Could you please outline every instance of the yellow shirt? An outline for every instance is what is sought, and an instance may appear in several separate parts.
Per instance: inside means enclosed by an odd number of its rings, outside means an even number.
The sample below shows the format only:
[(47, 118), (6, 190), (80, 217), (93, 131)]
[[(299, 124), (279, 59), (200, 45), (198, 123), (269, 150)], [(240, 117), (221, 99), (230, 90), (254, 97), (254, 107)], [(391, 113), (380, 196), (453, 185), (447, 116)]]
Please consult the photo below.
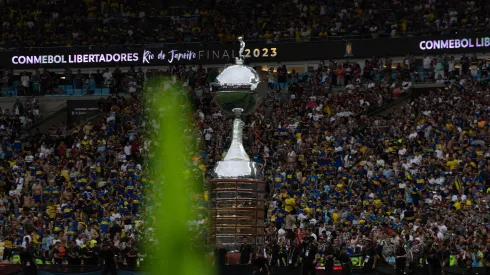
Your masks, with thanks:
[(447, 165), (451, 170), (455, 170), (456, 168), (459, 164), (458, 160), (454, 159), (456, 160), (447, 161), (446, 163), (446, 167)]
[(51, 205), (49, 206), (47, 206), (46, 212), (51, 219), (54, 219), (56, 215), (56, 207)]
[(13, 242), (9, 240), (5, 240), (4, 243), (5, 248), (13, 248)]
[(61, 171), (61, 176), (63, 176), (68, 182), (69, 180), (69, 170), (65, 169)]
[(286, 212), (291, 212), (293, 209), (293, 207), (295, 203), (295, 199), (293, 198), (287, 198), (285, 201), (286, 206), (285, 208)]

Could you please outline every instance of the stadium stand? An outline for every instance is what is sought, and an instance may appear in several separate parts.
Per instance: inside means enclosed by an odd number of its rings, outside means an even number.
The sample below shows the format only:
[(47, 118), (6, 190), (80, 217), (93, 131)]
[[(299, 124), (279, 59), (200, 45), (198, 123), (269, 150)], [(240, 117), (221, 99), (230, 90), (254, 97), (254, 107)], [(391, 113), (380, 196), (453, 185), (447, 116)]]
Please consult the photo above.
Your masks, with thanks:
[[(425, 56), (420, 66), (408, 54), (403, 63), (393, 69), (390, 56), (368, 60), (363, 67), (353, 62), (328, 62), (319, 64), (311, 72), (299, 73), (282, 68), (263, 73), (270, 89), (256, 112), (246, 119), (245, 145), (254, 160), (264, 164), (268, 182), (267, 235), (269, 262), (271, 266), (295, 266), (305, 256), (303, 247), (311, 240), (316, 248), (317, 266), (333, 270), (339, 262), (367, 270), (384, 264), (413, 269), (426, 265), (436, 274), (443, 267), (482, 267), (490, 263), (489, 168), (488, 113), (490, 109), (488, 78), (489, 63), (475, 56), (464, 56), (458, 61), (446, 55)], [(209, 86), (217, 72), (200, 67), (173, 66), (169, 71), (132, 69), (127, 72), (112, 68), (88, 75), (66, 69), (62, 77), (45, 69), (15, 77), (12, 70), (1, 72), (2, 93), (7, 96), (30, 96), (24, 101), (15, 102), (10, 110), (2, 109), (0, 117), (0, 134), (2, 141), (0, 156), (0, 250), (6, 263), (19, 263), (19, 249), (33, 242), (37, 259), (44, 263), (96, 265), (102, 243), (117, 247), (120, 265), (134, 267), (151, 258), (145, 251), (153, 231), (141, 231), (153, 178), (146, 161), (154, 157), (147, 138), (157, 127), (145, 119), (144, 93), (159, 91), (147, 89), (154, 78), (167, 76), (184, 85), (195, 109), (195, 134), (201, 138), (194, 150), (191, 172), (205, 181), (208, 172), (223, 155), (229, 141), (229, 120), (214, 105)], [(55, 1), (4, 1), (1, 14), (8, 14), (2, 25), (2, 46), (6, 50), (28, 47), (103, 45), (107, 46), (158, 43), (234, 41), (239, 33), (259, 41), (309, 41), (347, 35), (372, 38), (447, 33), (460, 30), (488, 31), (488, 1), (394, 1), (358, 0), (340, 3), (295, 1), (255, 3), (249, 0), (236, 9), (234, 1), (221, 1), (215, 5), (197, 1), (187, 9), (162, 9), (158, 2), (118, 1)], [(103, 119), (78, 125), (57, 125), (47, 134), (37, 132), (25, 135), (20, 117), (34, 118), (39, 113), (34, 95), (108, 95), (99, 105)], [(202, 242), (207, 233), (206, 204), (207, 196), (204, 191), (196, 202), (199, 219), (188, 224), (196, 233), (196, 242)], [(407, 97), (417, 82), (441, 84), (424, 95)], [(371, 116), (370, 112), (402, 99), (406, 101), (386, 116)], [(357, 261), (345, 261), (343, 252)], [(231, 26), (229, 32), (222, 28), (224, 24)], [(332, 91), (333, 86), (342, 87), (341, 91)]]
[(162, 43), (217, 42), (236, 41), (237, 36), (244, 35), (250, 41), (309, 41), (313, 39), (333, 39), (347, 36), (356, 37), (393, 37), (444, 34), (464, 30), (476, 32), (484, 32), (488, 30), (489, 15), (488, 2), (483, 0), (471, 1), (416, 1), (400, 1), (352, 0), (339, 3), (332, 1), (283, 1), (278, 5), (272, 1), (259, 2), (248, 1), (191, 1), (186, 9), (175, 9), (162, 7), (163, 1), (137, 1), (133, 0), (89, 1), (76, 0), (72, 1), (55, 0), (51, 1), (5, 1), (0, 12), (7, 15), (3, 20), (1, 46), (5, 49), (16, 49), (24, 47), (52, 47), (102, 45), (108, 46)]

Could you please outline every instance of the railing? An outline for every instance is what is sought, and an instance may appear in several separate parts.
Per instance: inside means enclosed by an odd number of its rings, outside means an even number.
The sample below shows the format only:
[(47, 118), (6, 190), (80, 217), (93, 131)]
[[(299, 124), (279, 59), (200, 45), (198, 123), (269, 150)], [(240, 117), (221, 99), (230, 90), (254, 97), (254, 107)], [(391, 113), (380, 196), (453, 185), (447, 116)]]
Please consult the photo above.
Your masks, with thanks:
[[(57, 274), (61, 273), (70, 274), (84, 274), (88, 273), (100, 275), (104, 274), (104, 266), (81, 265), (83, 266), (73, 265), (54, 265), (38, 264), (38, 269), (44, 273), (42, 274)], [(21, 264), (0, 264), (0, 274), (21, 274)], [(124, 274), (129, 275), (137, 275), (145, 273), (138, 267), (127, 267), (125, 266), (120, 269)]]

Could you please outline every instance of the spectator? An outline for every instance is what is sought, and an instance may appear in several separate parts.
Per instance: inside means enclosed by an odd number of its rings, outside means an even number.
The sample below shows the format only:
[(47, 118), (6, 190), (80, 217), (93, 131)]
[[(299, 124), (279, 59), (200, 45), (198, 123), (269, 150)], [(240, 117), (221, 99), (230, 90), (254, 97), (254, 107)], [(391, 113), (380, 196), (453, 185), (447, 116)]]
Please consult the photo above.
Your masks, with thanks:
[(22, 74), (21, 81), (24, 93), (24, 95), (30, 95), (30, 76), (26, 73), (28, 72), (25, 72)]
[(337, 86), (344, 86), (345, 84), (345, 79), (346, 69), (340, 64), (339, 64), (336, 69), (335, 71), (337, 83)]

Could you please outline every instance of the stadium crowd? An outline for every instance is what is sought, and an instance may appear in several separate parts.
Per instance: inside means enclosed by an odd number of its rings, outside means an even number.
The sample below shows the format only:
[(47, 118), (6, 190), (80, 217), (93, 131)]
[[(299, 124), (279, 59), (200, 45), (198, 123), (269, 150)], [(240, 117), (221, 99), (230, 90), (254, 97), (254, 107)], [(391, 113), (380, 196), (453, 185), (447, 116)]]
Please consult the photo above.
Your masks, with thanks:
[[(19, 248), (32, 244), (36, 249), (36, 257), (48, 263), (65, 263), (79, 265), (84, 261), (86, 265), (98, 264), (97, 254), (101, 246), (109, 240), (125, 254), (121, 260), (131, 266), (137, 266), (136, 242), (145, 234), (138, 233), (138, 226), (145, 217), (139, 206), (143, 203), (143, 193), (149, 182), (145, 169), (143, 158), (145, 154), (144, 143), (136, 126), (140, 117), (138, 100), (132, 100), (113, 96), (99, 102), (103, 118), (95, 124), (89, 122), (83, 125), (70, 125), (70, 129), (64, 125), (51, 129), (50, 134), (42, 134), (38, 131), (29, 135), (24, 135), (16, 122), (10, 119), (8, 110), (4, 113), (2, 123), (2, 152), (0, 206), (0, 233), (4, 245), (3, 260), (10, 262), (19, 262)], [(22, 102), (17, 102), (13, 109), (18, 109)]]
[[(344, 60), (322, 62), (315, 68), (313, 73), (298, 73), (292, 70), (289, 77), (284, 77), (283, 73), (279, 73), (283, 67), (278, 67), (276, 72), (271, 68), (264, 76), (269, 88), (275, 90), (280, 89), (279, 93), (288, 89), (290, 83), (293, 87), (299, 81), (307, 81), (315, 88), (326, 92), (333, 87), (345, 86), (349, 92), (363, 84), (375, 85), (383, 98), (378, 98), (378, 103), (390, 101), (393, 96), (398, 96), (410, 88), (414, 82), (442, 82), (449, 81), (454, 84), (463, 73), (479, 80), (490, 68), (490, 64), (486, 59), (473, 55), (464, 55), (456, 57), (445, 54), (438, 55), (427, 55), (419, 61), (412, 55), (408, 55), (401, 61), (394, 61), (391, 56), (376, 56), (360, 64), (354, 61)], [(80, 89), (80, 94), (90, 95), (103, 88), (114, 94), (125, 93), (133, 94), (142, 90), (146, 80), (166, 72), (158, 69), (149, 69), (145, 71), (141, 68), (132, 67), (127, 71), (123, 72), (120, 67), (112, 69), (99, 69), (89, 74), (67, 68), (62, 72), (54, 72), (44, 68), (29, 72), (14, 74), (12, 70), (0, 70), (0, 77), (3, 96), (35, 96), (69, 94), (73, 94), (74, 89)], [(202, 97), (202, 91), (210, 88), (204, 81), (195, 86), (195, 72), (201, 67), (195, 66), (188, 66), (185, 71), (179, 74), (189, 74), (191, 78), (189, 83), (198, 97)], [(206, 73), (210, 76), (205, 80), (209, 81), (219, 72), (214, 68), (209, 68)], [(37, 112), (33, 112), (29, 120), (35, 120)]]
[[(271, 265), (296, 266), (302, 257), (303, 266), (321, 265), (332, 270), (335, 258), (342, 262), (342, 251), (351, 256), (362, 255), (364, 262), (361, 267), (367, 271), (384, 263), (392, 264), (401, 273), (427, 263), (435, 274), (439, 274), (444, 266), (475, 267), (488, 266), (490, 259), (489, 181), (488, 122), (490, 92), (486, 71), (478, 79), (462, 66), (454, 75), (455, 80), (444, 79), (444, 88), (433, 89), (430, 94), (421, 96), (393, 111), (386, 117), (367, 117), (358, 104), (362, 105), (367, 96), (379, 93), (380, 88), (369, 84), (355, 85), (344, 93), (325, 95), (321, 89), (315, 89), (314, 80), (290, 86), (286, 101), (270, 92), (255, 114), (248, 118), (244, 142), (255, 161), (264, 164), (270, 193), (267, 215), (268, 253)], [(221, 158), (226, 145), (221, 138), (227, 136), (228, 127), (221, 127), (225, 119), (217, 108), (197, 113), (201, 119), (204, 138), (209, 147), (203, 159), (210, 167)], [(312, 78), (323, 73), (321, 65)], [(427, 74), (434, 75), (434, 70), (428, 69)]]
[(277, 7), (275, 2), (267, 1), (260, 3), (252, 1), (190, 1), (186, 9), (174, 9), (163, 6), (164, 1), (109, 0), (87, 0), (15, 1), (2, 1), (1, 12), (6, 15), (2, 20), (1, 37), (0, 46), (5, 49), (12, 49), (24, 47), (80, 46), (101, 45), (105, 46), (160, 43), (236, 41), (237, 35), (244, 35), (248, 41), (258, 40), (271, 41), (286, 39), (299, 42), (341, 36), (394, 37), (429, 34), (446, 34), (460, 30), (483, 32), (488, 30), (489, 12), (488, 2), (482, 0), (454, 1), (431, 0), (419, 1), (403, 1), (356, 0), (339, 3), (332, 1), (303, 1), (293, 0), (283, 1)]
[[(345, 80), (346, 90), (335, 94), (324, 88), (327, 83), (337, 82), (337, 69), (344, 64), (322, 63), (309, 74), (290, 73), (284, 76), (270, 71), (264, 74), (264, 81), (272, 80), (269, 91), (255, 113), (246, 119), (244, 142), (251, 157), (264, 165), (268, 182), (267, 231), (269, 261), (271, 265), (297, 265), (300, 259), (329, 267), (333, 265), (333, 254), (341, 261), (340, 250), (352, 255), (363, 254), (367, 260), (364, 269), (386, 262), (395, 264), (399, 270), (408, 261), (412, 269), (422, 257), (436, 270), (442, 265), (482, 266), (490, 260), (488, 247), (490, 222), (487, 215), (489, 174), (487, 138), (490, 103), (486, 68), (481, 66), (479, 78), (463, 65), (453, 73), (454, 79), (449, 79), (451, 65), (443, 69), (445, 77), (439, 79), (431, 66), (425, 72), (429, 78), (442, 80), (446, 86), (416, 99), (385, 117), (367, 117), (367, 112), (393, 99), (393, 83), (408, 77), (412, 71), (409, 61), (394, 80), (357, 70), (356, 64), (344, 65), (353, 69), (352, 77)], [(0, 235), (4, 245), (3, 260), (16, 263), (20, 246), (35, 245), (37, 258), (52, 263), (97, 265), (99, 253), (110, 245), (118, 249), (118, 266), (138, 266), (141, 260), (147, 261), (144, 242), (152, 242), (152, 230), (141, 230), (147, 216), (145, 210), (152, 206), (146, 195), (154, 180), (147, 161), (155, 157), (145, 136), (157, 127), (145, 119), (148, 109), (141, 103), (144, 91), (155, 93), (171, 84), (152, 84), (155, 78), (170, 75), (172, 82), (183, 84), (195, 110), (196, 129), (188, 134), (200, 137), (189, 163), (189, 171), (200, 179), (222, 158), (230, 140), (231, 121), (214, 105), (209, 85), (218, 72), (200, 67), (175, 66), (170, 71), (149, 70), (128, 97), (113, 95), (99, 102), (100, 119), (80, 125), (58, 125), (47, 136), (37, 132), (23, 137), (18, 118), (30, 110), (36, 101), (16, 102), (11, 111), (3, 111), (1, 130), (2, 140), (0, 196)], [(205, 240), (207, 232), (206, 193), (194, 197), (198, 219), (188, 224), (196, 233), (196, 244)], [(303, 251), (311, 241), (315, 250), (306, 258)], [(288, 88), (280, 91), (283, 80), (286, 76)], [(140, 75), (135, 69), (128, 75)]]
[[(264, 165), (269, 195), (266, 213), (268, 263), (273, 266), (294, 266), (302, 263), (306, 270), (317, 264), (331, 270), (336, 262), (361, 254), (364, 263), (358, 266), (368, 271), (382, 264), (392, 265), (401, 273), (427, 263), (436, 275), (444, 266), (481, 267), (490, 265), (490, 167), (489, 136), (490, 88), (488, 84), (489, 63), (464, 55), (458, 62), (448, 56), (424, 57), (420, 71), (413, 57), (409, 56), (396, 69), (392, 69), (392, 59), (387, 56), (366, 61), (363, 67), (356, 63), (330, 62), (319, 64), (313, 72), (300, 74), (282, 67), (264, 74), (269, 90), (256, 112), (245, 119), (244, 144), (251, 157)], [(204, 181), (215, 163), (223, 157), (230, 141), (231, 121), (215, 106), (209, 87), (218, 72), (200, 67), (175, 66), (169, 71), (132, 69), (128, 72), (104, 70), (90, 76), (67, 69), (63, 75), (66, 83), (88, 84), (94, 82), (95, 87), (110, 87), (113, 94), (99, 102), (100, 114), (97, 120), (78, 125), (56, 125), (46, 135), (37, 131), (26, 136), (20, 125), (28, 125), (39, 116), (39, 105), (35, 98), (17, 101), (10, 110), (0, 110), (0, 240), (3, 245), (3, 260), (7, 263), (18, 263), (20, 248), (33, 248), (36, 259), (47, 264), (98, 265), (101, 254), (116, 267), (136, 267), (152, 259), (145, 250), (154, 239), (152, 230), (156, 225), (145, 211), (153, 206), (148, 197), (155, 176), (147, 163), (155, 158), (148, 138), (157, 127), (145, 119), (149, 111), (143, 103), (143, 94), (167, 89), (169, 84), (153, 85), (152, 79), (170, 75), (174, 83), (183, 83), (195, 112), (196, 128), (187, 133), (199, 139), (189, 161), (189, 173)], [(308, 1), (289, 0), (285, 1), (192, 1), (188, 9), (168, 9), (159, 1), (113, 0), (75, 0), (25, 1), (3, 0), (0, 10), (5, 16), (2, 20), (0, 48), (10, 50), (26, 47), (99, 46), (194, 42), (235, 42), (238, 35), (244, 35), (248, 41), (268, 41), (288, 40), (299, 42), (349, 35), (376, 38), (431, 34), (447, 34), (456, 31), (486, 32), (490, 23), (489, 2), (484, 0), (450, 1), (435, 0), (415, 1), (400, 0)], [(16, 77), (9, 69), (1, 74), (2, 91), (16, 85), (21, 95), (60, 94), (61, 77), (46, 70)], [(419, 81), (435, 81), (446, 85), (414, 100), (384, 117), (369, 117), (367, 113), (393, 101)], [(195, 244), (204, 243), (207, 233), (206, 192), (193, 190), (194, 205), (199, 218), (188, 225), (196, 233)], [(331, 93), (330, 86), (345, 86), (345, 92)]]

